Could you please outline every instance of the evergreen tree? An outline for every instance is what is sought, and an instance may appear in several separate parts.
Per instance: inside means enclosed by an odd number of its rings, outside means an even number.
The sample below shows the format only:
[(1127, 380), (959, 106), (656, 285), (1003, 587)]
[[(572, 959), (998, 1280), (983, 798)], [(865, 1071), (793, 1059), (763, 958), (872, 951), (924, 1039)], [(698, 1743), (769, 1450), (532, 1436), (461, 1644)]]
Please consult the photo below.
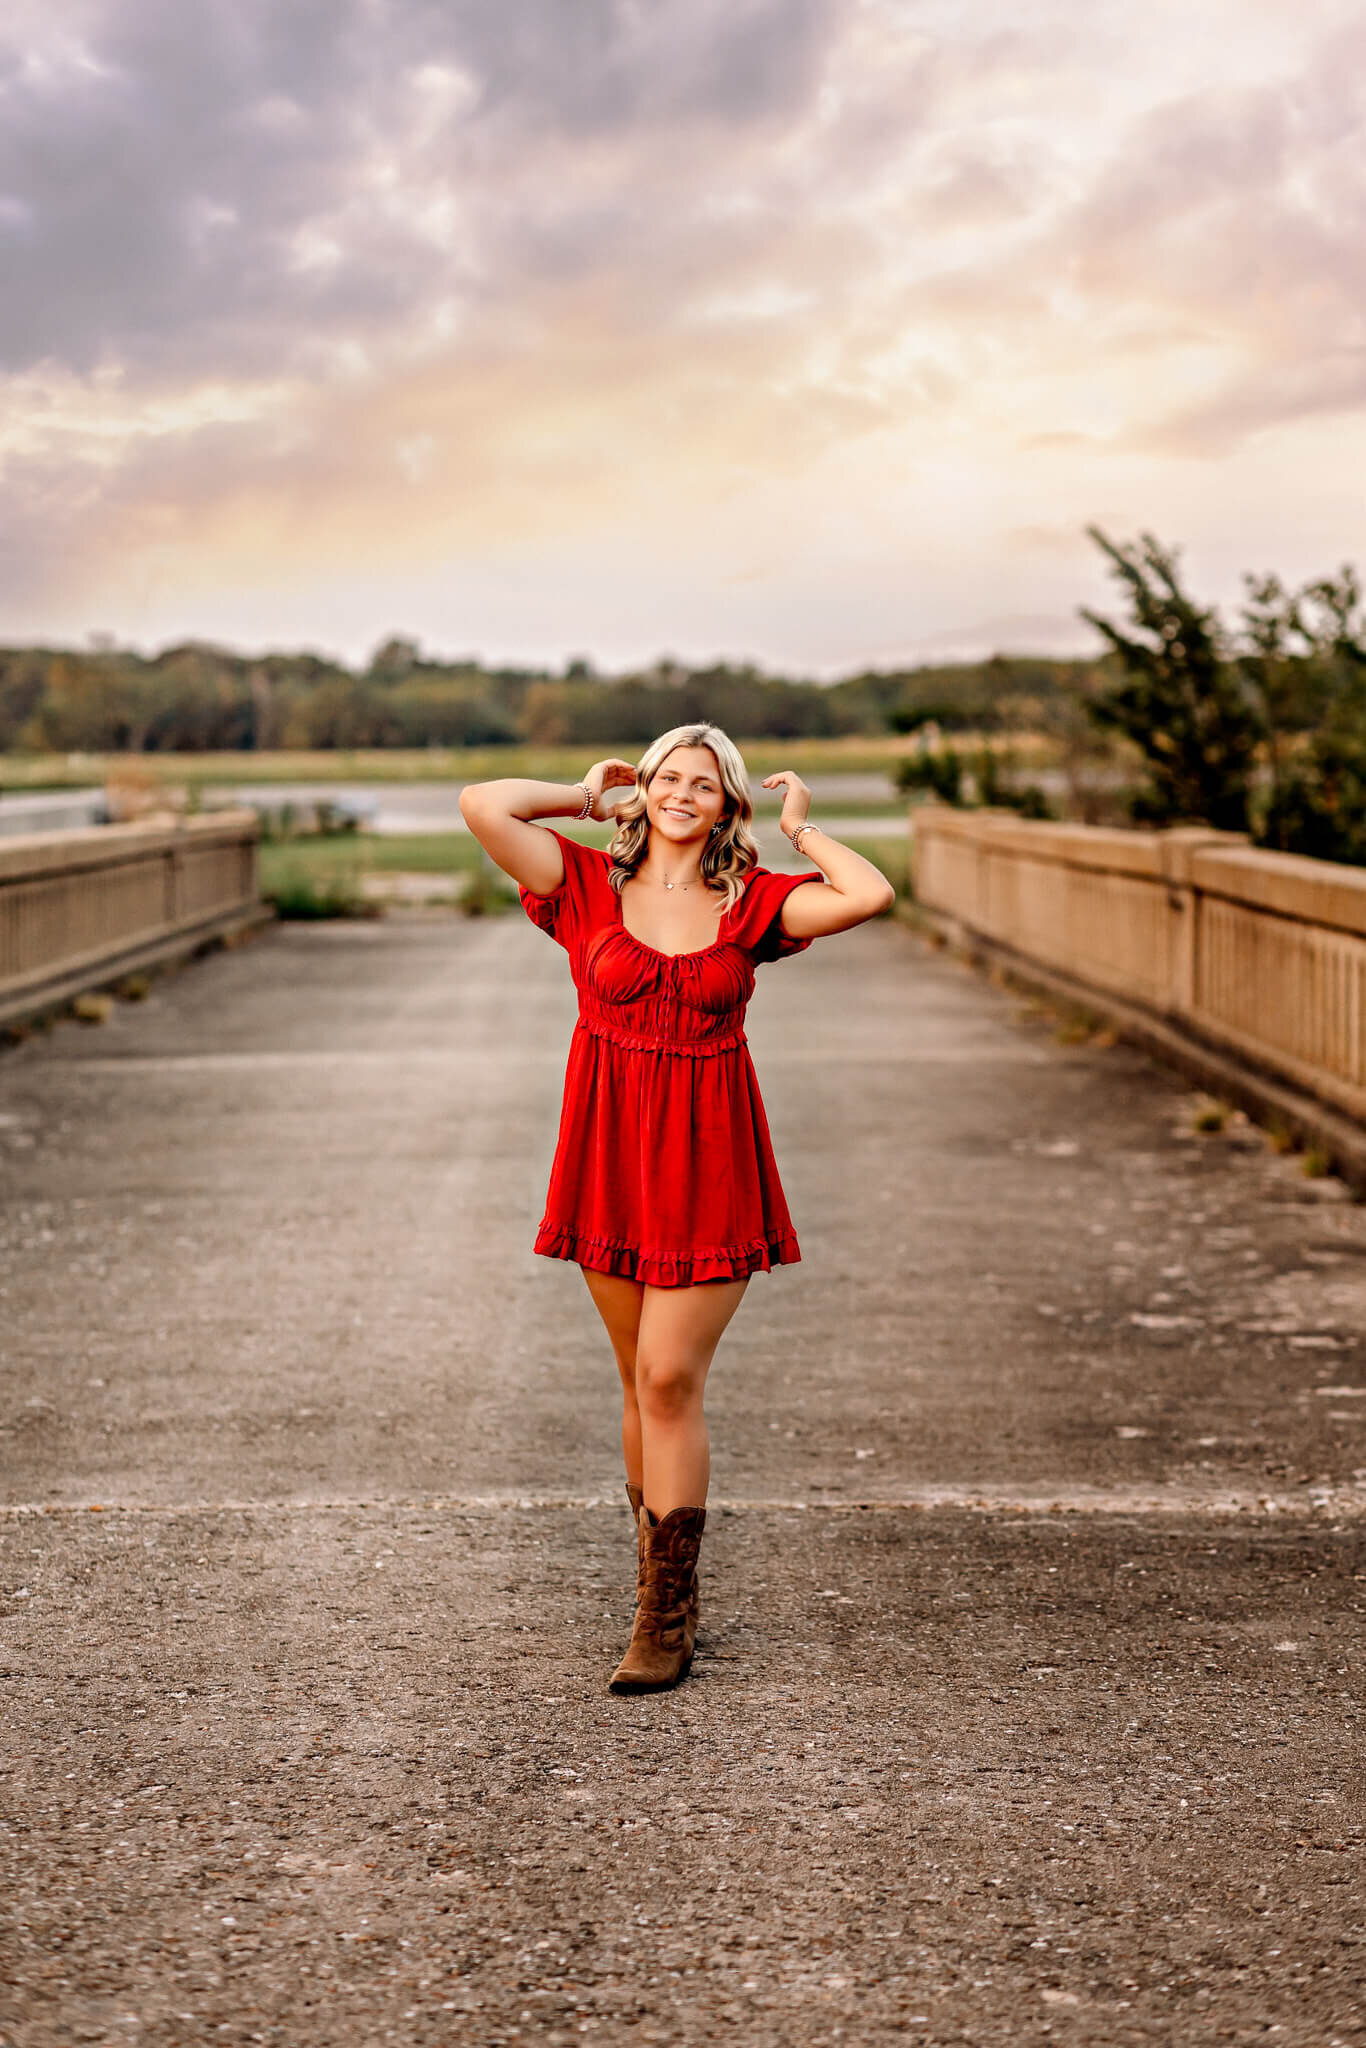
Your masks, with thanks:
[(1267, 737), (1268, 791), (1259, 838), (1277, 850), (1366, 865), (1366, 622), (1359, 617), (1362, 594), (1356, 571), (1348, 564), (1336, 578), (1322, 578), (1290, 596), (1274, 576), (1245, 579), (1249, 594), (1243, 615), (1245, 647), (1239, 661), (1261, 704)]
[(1090, 700), (1089, 711), (1099, 725), (1127, 736), (1143, 755), (1149, 781), (1135, 805), (1136, 814), (1158, 824), (1197, 820), (1228, 831), (1247, 828), (1260, 730), (1259, 716), (1238, 666), (1227, 658), (1217, 615), (1196, 605), (1180, 585), (1175, 555), (1146, 532), (1136, 544), (1113, 544), (1097, 526), (1086, 530), (1108, 557), (1128, 602), (1132, 625), (1126, 631), (1085, 607), (1081, 614), (1104, 635), (1119, 663), (1119, 677)]

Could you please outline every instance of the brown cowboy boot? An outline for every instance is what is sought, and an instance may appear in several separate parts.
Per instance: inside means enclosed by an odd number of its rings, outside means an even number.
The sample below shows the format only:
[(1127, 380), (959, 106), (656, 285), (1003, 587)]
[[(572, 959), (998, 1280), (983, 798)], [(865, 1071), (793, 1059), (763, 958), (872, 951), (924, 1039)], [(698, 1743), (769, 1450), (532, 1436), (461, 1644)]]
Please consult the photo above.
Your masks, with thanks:
[(611, 1691), (622, 1693), (662, 1690), (674, 1686), (687, 1672), (693, 1658), (698, 1612), (697, 1563), (706, 1510), (700, 1507), (676, 1507), (658, 1523), (642, 1505), (639, 1522), (642, 1541), (642, 1574), (634, 1628), (628, 1651), (609, 1682)]

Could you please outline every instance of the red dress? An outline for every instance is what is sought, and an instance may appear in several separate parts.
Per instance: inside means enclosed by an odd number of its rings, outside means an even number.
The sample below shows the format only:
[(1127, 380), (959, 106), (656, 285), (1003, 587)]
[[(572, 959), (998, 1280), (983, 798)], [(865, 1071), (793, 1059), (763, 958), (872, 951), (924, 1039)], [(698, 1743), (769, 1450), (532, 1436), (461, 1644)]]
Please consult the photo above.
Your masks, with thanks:
[(567, 949), (581, 1010), (570, 1048), (557, 1149), (535, 1252), (664, 1288), (737, 1278), (800, 1258), (743, 1029), (756, 965), (803, 950), (811, 941), (787, 937), (778, 921), (788, 892), (819, 874), (787, 876), (752, 868), (739, 901), (721, 918), (715, 942), (689, 954), (667, 955), (634, 938), (625, 928), (606, 853), (556, 835), (564, 857), (565, 881), (550, 897), (519, 891), (528, 916)]

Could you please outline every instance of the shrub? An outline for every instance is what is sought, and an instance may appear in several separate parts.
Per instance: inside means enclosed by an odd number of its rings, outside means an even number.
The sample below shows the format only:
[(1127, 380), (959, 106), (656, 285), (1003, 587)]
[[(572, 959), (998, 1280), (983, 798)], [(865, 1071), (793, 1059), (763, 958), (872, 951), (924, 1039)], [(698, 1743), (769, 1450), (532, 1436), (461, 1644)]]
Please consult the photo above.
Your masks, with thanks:
[(263, 891), (264, 899), (273, 904), (280, 918), (290, 920), (312, 920), (376, 915), (375, 908), (365, 900), (354, 872), (338, 869), (324, 874), (302, 862), (287, 862), (280, 865)]
[(474, 917), (501, 913), (511, 908), (518, 900), (514, 887), (485, 855), (472, 870), (460, 895), (460, 907), (467, 916)]
[(963, 804), (963, 764), (957, 751), (952, 746), (934, 750), (926, 749), (907, 757), (897, 766), (896, 779), (898, 789), (904, 793), (927, 792), (944, 804), (957, 807)]

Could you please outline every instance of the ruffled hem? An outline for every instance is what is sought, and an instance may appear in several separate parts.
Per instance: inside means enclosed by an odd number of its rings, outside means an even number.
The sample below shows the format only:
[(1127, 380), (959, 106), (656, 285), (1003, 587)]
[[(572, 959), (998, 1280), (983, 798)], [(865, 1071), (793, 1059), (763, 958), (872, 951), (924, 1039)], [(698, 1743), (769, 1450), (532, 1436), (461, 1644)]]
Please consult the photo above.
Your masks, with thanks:
[(573, 1262), (594, 1271), (632, 1279), (657, 1287), (678, 1287), (740, 1278), (781, 1265), (799, 1263), (801, 1256), (795, 1234), (790, 1229), (738, 1246), (711, 1247), (692, 1253), (650, 1253), (632, 1245), (593, 1239), (567, 1227), (546, 1222), (540, 1226), (533, 1249), (537, 1254)]

